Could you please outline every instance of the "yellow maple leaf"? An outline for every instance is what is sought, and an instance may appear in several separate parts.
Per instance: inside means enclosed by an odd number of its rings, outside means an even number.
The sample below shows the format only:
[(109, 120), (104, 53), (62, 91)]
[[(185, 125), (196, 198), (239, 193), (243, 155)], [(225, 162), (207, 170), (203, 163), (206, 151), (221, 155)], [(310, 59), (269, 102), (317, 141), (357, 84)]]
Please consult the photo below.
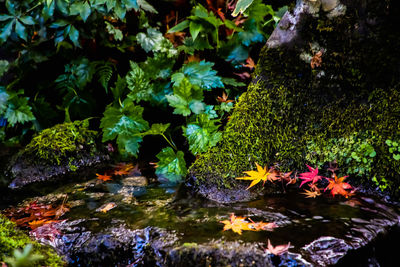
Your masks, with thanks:
[(261, 181), (263, 181), (263, 186), (267, 180), (272, 181), (273, 181), (278, 179), (271, 169), (268, 172), (265, 165), (264, 169), (263, 167), (262, 167), (257, 163), (255, 163), (257, 167), (257, 171), (245, 171), (244, 173), (248, 175), (249, 176), (243, 177), (238, 177), (235, 179), (244, 180), (252, 180), (251, 184), (250, 185), (246, 190), (247, 190), (255, 185)]
[(225, 225), (223, 231), (230, 230), (230, 229), (235, 232), (241, 235), (243, 230), (247, 230), (254, 231), (250, 226), (252, 224), (244, 220), (247, 218), (243, 217), (236, 217), (232, 212), (230, 219), (230, 220), (219, 221), (221, 222), (219, 223), (224, 223)]

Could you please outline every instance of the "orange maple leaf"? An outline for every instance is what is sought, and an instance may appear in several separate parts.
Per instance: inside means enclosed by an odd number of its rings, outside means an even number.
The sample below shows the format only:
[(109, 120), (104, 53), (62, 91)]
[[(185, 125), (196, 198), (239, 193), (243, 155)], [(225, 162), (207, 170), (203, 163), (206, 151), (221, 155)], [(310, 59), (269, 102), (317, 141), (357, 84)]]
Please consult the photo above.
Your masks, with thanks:
[(310, 64), (312, 69), (314, 69), (316, 67), (321, 67), (322, 63), (322, 57), (323, 53), (322, 51), (318, 51), (318, 52), (314, 54), (311, 60)]
[(108, 175), (103, 174), (105, 175), (101, 175), (96, 173), (97, 179), (104, 181), (108, 181), (113, 179), (110, 178), (112, 177)]
[(234, 102), (233, 100), (229, 100), (228, 97), (228, 95), (224, 92), (223, 91), (222, 97), (217, 96), (219, 97), (217, 97), (217, 101), (223, 103), (227, 103)]
[(252, 223), (248, 226), (256, 231), (265, 230), (272, 230), (273, 228), (277, 228), (278, 226), (277, 224), (273, 222), (271, 223), (267, 223), (260, 221), (262, 222), (255, 222), (249, 218), (249, 219)]
[(246, 59), (246, 64), (242, 64), (243, 67), (247, 67), (248, 68), (253, 69), (255, 68), (255, 64), (254, 60), (250, 57)]
[(262, 167), (257, 163), (255, 163), (257, 167), (257, 171), (245, 171), (244, 173), (250, 176), (245, 177), (238, 177), (235, 179), (244, 180), (252, 180), (251, 184), (250, 185), (246, 190), (247, 190), (255, 185), (261, 181), (263, 181), (263, 185), (268, 180), (272, 181), (274, 176), (268, 170), (267, 172), (266, 165), (264, 168)]
[(354, 192), (355, 191), (351, 192), (346, 191), (346, 189), (353, 189), (353, 187), (349, 184), (343, 181), (349, 176), (344, 176), (340, 178), (337, 177), (336, 174), (333, 174), (334, 178), (335, 179), (327, 178), (329, 182), (328, 186), (325, 188), (324, 192), (327, 190), (331, 190), (332, 197), (338, 194), (346, 197), (347, 198), (353, 194)]
[(250, 227), (251, 223), (245, 221), (246, 218), (244, 217), (236, 217), (232, 212), (230, 219), (231, 220), (227, 220), (221, 221), (219, 222), (225, 224), (223, 230), (223, 231), (230, 230), (230, 229), (234, 232), (239, 233), (237, 234), (241, 235), (243, 230), (248, 230), (252, 231), (254, 230)]
[(287, 252), (290, 247), (290, 241), (288, 244), (275, 246), (275, 248), (271, 243), (269, 239), (268, 240), (268, 246), (266, 250), (266, 252), (276, 255), (280, 255), (286, 252)]
[(123, 175), (127, 175), (129, 172), (125, 170), (116, 170), (112, 173), (115, 175), (122, 176)]
[(305, 190), (305, 192), (301, 193), (307, 196), (305, 197), (307, 198), (315, 198), (320, 195), (322, 194), (319, 191)]

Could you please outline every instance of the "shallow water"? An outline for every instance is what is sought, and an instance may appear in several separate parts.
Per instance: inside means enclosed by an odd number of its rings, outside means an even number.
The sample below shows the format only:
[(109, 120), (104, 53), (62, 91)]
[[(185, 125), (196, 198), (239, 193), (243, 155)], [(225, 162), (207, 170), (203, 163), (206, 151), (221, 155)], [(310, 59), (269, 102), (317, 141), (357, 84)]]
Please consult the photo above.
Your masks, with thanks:
[[(146, 186), (135, 186), (126, 182), (126, 178), (119, 178), (112, 181), (104, 182), (95, 179), (79, 184), (72, 183), (61, 187), (42, 197), (26, 200), (25, 203), (34, 200), (41, 202), (59, 202), (68, 194), (68, 202), (72, 207), (62, 218), (70, 221), (83, 219), (80, 224), (89, 232), (98, 233), (116, 222), (122, 221), (131, 229), (142, 229), (149, 226), (156, 227), (175, 232), (179, 238), (178, 243), (183, 245), (211, 243), (215, 240), (230, 241), (240, 241), (248, 243), (266, 244), (268, 238), (274, 245), (291, 243), (291, 252), (304, 254), (307, 245), (321, 237), (332, 237), (342, 239), (351, 247), (356, 248), (371, 241), (371, 236), (375, 235), (386, 226), (397, 219), (397, 208), (383, 203), (376, 199), (358, 194), (350, 199), (337, 197), (333, 198), (326, 193), (314, 199), (305, 198), (295, 186), (286, 193), (269, 196), (251, 202), (230, 204), (220, 204), (202, 199), (189, 197), (186, 193), (184, 188), (162, 184), (153, 184)], [(255, 221), (274, 222), (279, 226), (271, 231), (244, 231), (242, 235), (230, 231), (223, 231), (223, 225), (220, 221), (229, 219), (231, 213), (249, 218)], [(111, 202), (117, 206), (105, 213), (98, 211), (101, 206)], [(48, 192), (52, 190), (48, 188), (42, 189)]]

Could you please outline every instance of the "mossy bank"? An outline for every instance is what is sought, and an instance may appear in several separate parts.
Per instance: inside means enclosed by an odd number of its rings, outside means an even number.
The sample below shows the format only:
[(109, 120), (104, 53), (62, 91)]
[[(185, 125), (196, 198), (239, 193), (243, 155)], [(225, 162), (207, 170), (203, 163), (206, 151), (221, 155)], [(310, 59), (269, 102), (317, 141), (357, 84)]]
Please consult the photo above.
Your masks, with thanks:
[(35, 262), (23, 262), (28, 265), (23, 266), (50, 266), (48, 267), (64, 266), (66, 265), (61, 258), (55, 252), (51, 247), (45, 246), (33, 241), (24, 233), (20, 230), (17, 229), (15, 224), (2, 215), (0, 213), (0, 262), (6, 260), (6, 258), (12, 258), (14, 250), (17, 249), (22, 250), (26, 245), (31, 244), (33, 248), (31, 254), (42, 255), (42, 260)]
[[(252, 83), (239, 100), (224, 132), (222, 140), (217, 146), (201, 156), (191, 167), (186, 184), (202, 195), (221, 202), (242, 201), (253, 198), (258, 191), (248, 192), (243, 189), (249, 184), (234, 178), (243, 175), (243, 171), (254, 169), (256, 162), (262, 165), (274, 164), (283, 170), (303, 170), (306, 163), (321, 167), (331, 161), (336, 160), (340, 167), (339, 174), (349, 174), (361, 181), (372, 181), (383, 190), (399, 195), (400, 175), (399, 145), (400, 137), (400, 79), (400, 51), (392, 47), (400, 41), (400, 5), (395, 1), (335, 1), (338, 6), (328, 12), (320, 2), (299, 1), (295, 9), (284, 17), (262, 52)], [(289, 30), (293, 31), (289, 42), (271, 40)], [(291, 22), (295, 15), (299, 17), (296, 26)], [(300, 17), (298, 12), (305, 12)]]
[(96, 165), (109, 159), (109, 156), (105, 154), (103, 149), (98, 145), (99, 141), (97, 132), (89, 129), (89, 121), (85, 120), (59, 124), (44, 130), (37, 135), (32, 140), (10, 163), (9, 176), (13, 179), (10, 185), (11, 188), (18, 188), (36, 182), (52, 180), (63, 177), (67, 174), (75, 173), (78, 169), (82, 171), (83, 168)]

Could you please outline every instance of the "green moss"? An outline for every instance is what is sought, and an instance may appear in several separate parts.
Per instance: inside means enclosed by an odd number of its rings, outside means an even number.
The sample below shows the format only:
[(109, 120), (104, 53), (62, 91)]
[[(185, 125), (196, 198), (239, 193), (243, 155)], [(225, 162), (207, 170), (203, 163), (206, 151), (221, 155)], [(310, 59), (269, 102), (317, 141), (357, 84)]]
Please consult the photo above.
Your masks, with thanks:
[[(190, 168), (191, 175), (196, 177), (198, 183), (218, 185), (219, 187), (232, 188), (241, 182), (234, 179), (244, 171), (254, 169), (256, 162), (263, 165), (277, 163), (283, 171), (296, 169), (303, 170), (306, 162), (322, 165), (336, 158), (341, 165), (342, 171), (368, 179), (374, 179), (379, 183), (385, 179), (393, 192), (398, 191), (400, 183), (400, 161), (394, 160), (385, 143), (386, 139), (399, 140), (400, 126), (400, 100), (398, 51), (391, 49), (390, 43), (400, 43), (400, 34), (384, 23), (392, 23), (390, 14), (387, 22), (378, 24), (365, 35), (356, 26), (359, 21), (358, 12), (349, 7), (346, 16), (333, 19), (328, 22), (315, 19), (306, 24), (308, 28), (302, 31), (304, 40), (311, 40), (293, 49), (264, 49), (256, 71), (254, 81), (240, 98), (223, 135), (223, 139), (217, 146), (201, 156)], [(311, 69), (310, 63), (300, 60), (300, 52), (315, 53), (310, 46), (311, 42), (318, 43), (324, 50), (321, 67)], [(317, 25), (331, 25), (335, 31), (320, 31)], [(385, 14), (372, 14), (383, 18)]]
[(95, 139), (97, 132), (88, 129), (89, 124), (87, 119), (83, 121), (77, 121), (70, 123), (59, 124), (44, 130), (37, 135), (32, 140), (27, 146), (25, 152), (32, 155), (38, 159), (52, 164), (56, 164), (60, 165), (62, 161), (66, 160), (71, 166), (71, 170), (75, 167), (71, 165), (71, 161), (78, 151), (95, 151)]
[(17, 229), (15, 224), (9, 220), (4, 216), (0, 214), (0, 262), (4, 261), (5, 257), (11, 257), (15, 249), (22, 249), (28, 244), (33, 244), (33, 254), (38, 254), (44, 256), (44, 259), (38, 262), (38, 264), (33, 266), (65, 266), (65, 264), (59, 256), (55, 252), (52, 248), (45, 246), (33, 241), (25, 234), (21, 231)]

